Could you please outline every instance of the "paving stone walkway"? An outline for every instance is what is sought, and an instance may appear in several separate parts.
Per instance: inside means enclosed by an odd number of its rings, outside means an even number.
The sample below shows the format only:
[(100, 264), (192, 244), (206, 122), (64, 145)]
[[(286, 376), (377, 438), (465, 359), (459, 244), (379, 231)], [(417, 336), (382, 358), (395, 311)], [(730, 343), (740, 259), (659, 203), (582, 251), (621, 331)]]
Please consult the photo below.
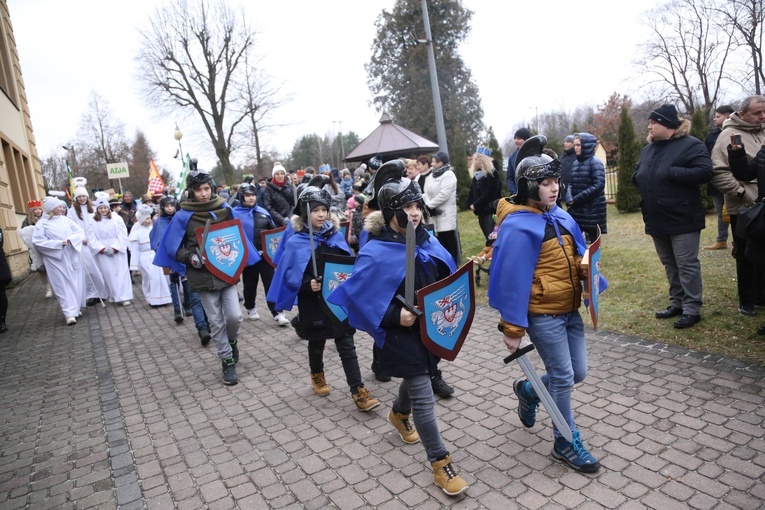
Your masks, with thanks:
[[(172, 307), (152, 308), (144, 304), (138, 284), (133, 307), (89, 307), (76, 326), (67, 327), (54, 299), (44, 299), (44, 289), (35, 275), (10, 291), (9, 332), (0, 336), (0, 510), (21, 508), (40, 509), (186, 509), (453, 508), (529, 509), (550, 508), (756, 509), (765, 507), (765, 368), (617, 334), (588, 332), (590, 370), (587, 380), (574, 391), (574, 406), (582, 436), (604, 467), (597, 475), (582, 475), (551, 459), (551, 423), (544, 410), (535, 428), (525, 429), (518, 420), (511, 382), (522, 374), (517, 364), (503, 365), (506, 352), (496, 331), (494, 311), (479, 307), (465, 347), (455, 363), (443, 363), (444, 378), (457, 388), (455, 397), (437, 402), (437, 414), (444, 439), (470, 489), (462, 497), (448, 498), (435, 485), (421, 445), (405, 445), (385, 419), (398, 384), (376, 382), (370, 372), (371, 341), (366, 334), (357, 335), (357, 349), (366, 385), (384, 405), (369, 414), (355, 410), (335, 349), (328, 343), (324, 361), (332, 395), (317, 397), (310, 388), (306, 346), (291, 329), (276, 326), (262, 301), (257, 304), (263, 320), (244, 322), (240, 342), (239, 385), (228, 388), (221, 383), (221, 367), (212, 347), (201, 348), (191, 319), (178, 326), (172, 320)], [(542, 367), (536, 353), (531, 355), (535, 367)]]

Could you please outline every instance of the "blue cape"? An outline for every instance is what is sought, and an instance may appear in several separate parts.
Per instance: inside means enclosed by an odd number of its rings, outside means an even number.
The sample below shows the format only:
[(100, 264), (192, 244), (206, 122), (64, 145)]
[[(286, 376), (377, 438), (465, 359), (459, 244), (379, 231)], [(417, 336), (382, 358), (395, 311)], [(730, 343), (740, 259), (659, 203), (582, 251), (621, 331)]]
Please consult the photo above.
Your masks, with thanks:
[(502, 222), (493, 251), (488, 290), (489, 305), (499, 311), (502, 318), (507, 322), (524, 328), (528, 326), (528, 308), (533, 276), (538, 261), (547, 223), (554, 226), (559, 244), (563, 243), (559, 226), (563, 226), (574, 238), (578, 255), (583, 255), (587, 247), (580, 228), (570, 215), (555, 205), (550, 211), (540, 214), (526, 210), (522, 210), (508, 214)]
[[(154, 259), (153, 264), (160, 267), (168, 267), (180, 275), (185, 275), (186, 269), (184, 264), (176, 260), (176, 254), (182, 243), (185, 237), (188, 223), (194, 212), (187, 210), (181, 209), (175, 213), (166, 229), (162, 234)], [(250, 266), (259, 262), (261, 258), (251, 241), (246, 236), (243, 241), (247, 243), (248, 251), (248, 258), (245, 266)], [(224, 207), (231, 209), (232, 219), (238, 218), (235, 211), (225, 202)], [(213, 219), (217, 219), (212, 212), (211, 214)]]
[(242, 223), (243, 229), (250, 242), (254, 244), (255, 242), (254, 237), (254, 214), (257, 212), (266, 215), (272, 223), (272, 228), (276, 228), (275, 227), (272, 217), (268, 211), (259, 206), (249, 207), (238, 205), (233, 210)]
[[(379, 348), (384, 347), (386, 332), (380, 325), (386, 312), (405, 276), (406, 245), (402, 243), (383, 241), (371, 237), (359, 251), (351, 276), (329, 295), (328, 301), (342, 307), (347, 313), (351, 327), (364, 331), (371, 335)], [(436, 258), (447, 265), (451, 274), (457, 269), (453, 258), (432, 234), (428, 241), (416, 247), (416, 257), (421, 264)]]
[[(276, 310), (291, 310), (295, 303), (303, 278), (306, 268), (311, 259), (311, 250), (309, 236), (307, 232), (294, 233), (294, 229), (291, 229), (293, 233), (286, 241), (282, 239), (279, 248), (284, 247), (269, 290), (267, 294), (267, 301), (275, 303)], [(351, 256), (351, 250), (340, 230), (335, 230), (329, 238), (314, 232), (314, 240), (316, 248), (321, 244), (325, 244), (329, 247), (339, 249)]]
[(163, 233), (168, 228), (169, 224), (172, 220), (173, 216), (166, 216), (160, 215), (157, 221), (154, 222), (153, 227), (150, 233), (150, 245), (152, 250), (157, 251), (159, 246), (160, 241)]

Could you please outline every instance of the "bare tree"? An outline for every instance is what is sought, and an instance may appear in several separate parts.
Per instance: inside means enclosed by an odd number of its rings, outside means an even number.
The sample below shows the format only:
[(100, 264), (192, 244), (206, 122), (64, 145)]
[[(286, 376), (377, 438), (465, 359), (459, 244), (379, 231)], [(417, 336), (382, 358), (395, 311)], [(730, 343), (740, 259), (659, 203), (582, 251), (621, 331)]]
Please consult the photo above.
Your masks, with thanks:
[(643, 47), (642, 56), (637, 61), (638, 66), (646, 73), (655, 77), (648, 85), (658, 85), (668, 97), (680, 101), (687, 112), (692, 112), (701, 107), (708, 117), (719, 98), (723, 82), (728, 79), (726, 64), (733, 48), (733, 30), (716, 22), (718, 17), (713, 0), (671, 0), (670, 2), (649, 12), (644, 20), (652, 33)]
[(758, 95), (762, 93), (762, 89), (765, 84), (765, 75), (763, 71), (763, 24), (765, 20), (765, 10), (763, 6), (763, 0), (726, 0), (713, 10), (721, 15), (720, 24), (724, 26), (730, 26), (739, 37), (739, 45), (747, 49), (749, 58), (745, 59), (745, 65), (751, 66), (746, 74), (747, 80), (754, 80), (753, 92)]
[(262, 175), (264, 168), (264, 157), (261, 139), (261, 135), (277, 125), (268, 124), (269, 113), (289, 102), (289, 98), (280, 97), (281, 86), (268, 86), (269, 81), (263, 78), (259, 70), (248, 66), (245, 72), (246, 86), (243, 91), (242, 101), (248, 114), (250, 147), (254, 150), (256, 175)]
[(241, 143), (246, 126), (242, 125), (250, 116), (254, 107), (260, 106), (260, 101), (244, 101), (251, 95), (257, 96), (259, 90), (249, 82), (248, 76), (256, 76), (250, 69), (254, 66), (253, 53), (256, 33), (251, 30), (243, 12), (235, 13), (225, 0), (177, 0), (158, 10), (150, 20), (148, 29), (141, 31), (143, 45), (137, 57), (144, 80), (144, 90), (150, 101), (164, 112), (184, 111), (196, 113), (211, 141), (227, 182), (234, 182), (234, 168), (231, 162), (231, 156)]

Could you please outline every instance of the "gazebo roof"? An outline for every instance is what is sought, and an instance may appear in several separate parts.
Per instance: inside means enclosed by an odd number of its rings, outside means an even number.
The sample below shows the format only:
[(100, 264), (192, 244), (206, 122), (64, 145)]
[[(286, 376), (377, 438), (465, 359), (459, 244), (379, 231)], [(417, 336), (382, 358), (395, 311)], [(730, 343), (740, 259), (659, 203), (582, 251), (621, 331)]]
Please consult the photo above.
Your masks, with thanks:
[(387, 113), (383, 113), (378, 127), (363, 140), (346, 156), (345, 161), (366, 161), (379, 153), (385, 161), (399, 157), (413, 156), (438, 151), (439, 145), (420, 136), (405, 128), (393, 123)]

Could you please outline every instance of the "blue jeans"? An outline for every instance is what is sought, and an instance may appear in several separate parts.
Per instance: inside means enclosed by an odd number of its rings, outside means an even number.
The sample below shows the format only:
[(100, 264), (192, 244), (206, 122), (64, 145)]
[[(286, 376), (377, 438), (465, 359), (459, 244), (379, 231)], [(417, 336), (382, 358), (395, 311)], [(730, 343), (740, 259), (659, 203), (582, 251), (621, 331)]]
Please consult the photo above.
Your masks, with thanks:
[(426, 374), (404, 378), (399, 387), (398, 395), (393, 404), (393, 411), (398, 413), (407, 414), (412, 413), (412, 418), (426, 452), (427, 458), (431, 462), (441, 459), (449, 453), (442, 442), (435, 414), (435, 401), (430, 376)]
[[(571, 393), (574, 385), (584, 380), (587, 374), (587, 356), (583, 322), (578, 311), (557, 315), (539, 314), (529, 314), (527, 332), (545, 365), (546, 373), (541, 378), (556, 405), (572, 431), (576, 429), (571, 403)], [(554, 438), (560, 437), (559, 431), (554, 427)]]
[(238, 295), (236, 286), (229, 286), (221, 290), (213, 291), (202, 291), (198, 293), (206, 314), (209, 320), (212, 338), (215, 342), (219, 359), (226, 359), (232, 357), (232, 349), (229, 341), (237, 338), (243, 317), (239, 306)]
[[(189, 291), (188, 282), (185, 277), (181, 277), (180, 282), (183, 287), (183, 310), (191, 310), (195, 325), (198, 330), (205, 329), (209, 329), (204, 310), (200, 300), (199, 293)], [(174, 311), (180, 313), (181, 307), (180, 297), (178, 294), (178, 284), (173, 281), (174, 279), (168, 276), (168, 283), (171, 295)]]

